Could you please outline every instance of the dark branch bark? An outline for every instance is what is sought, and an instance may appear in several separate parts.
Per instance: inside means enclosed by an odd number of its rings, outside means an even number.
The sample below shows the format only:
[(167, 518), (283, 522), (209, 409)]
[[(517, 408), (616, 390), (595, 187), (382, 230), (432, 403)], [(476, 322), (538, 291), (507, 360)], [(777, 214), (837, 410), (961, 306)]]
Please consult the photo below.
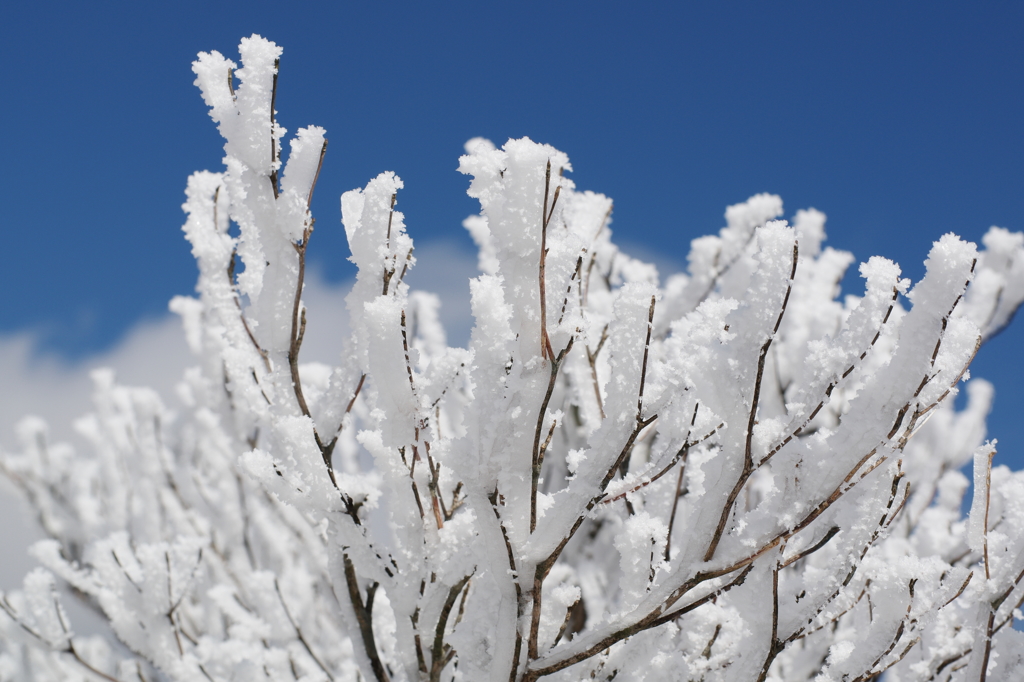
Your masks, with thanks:
[(372, 599), (368, 598), (369, 608), (363, 601), (358, 578), (351, 560), (347, 554), (343, 554), (344, 570), (348, 594), (357, 622), (365, 652), (370, 662), (372, 671), (377, 682), (389, 682), (390, 678), (380, 658), (376, 645), (372, 625)]
[(532, 451), (531, 478), (530, 527), (531, 534), (536, 530), (537, 517), (536, 510), (539, 481), (542, 469), (543, 459), (543, 453), (541, 449), (541, 438), (545, 416), (557, 379), (559, 370), (564, 359), (572, 349), (575, 337), (570, 337), (568, 344), (556, 357), (552, 357), (550, 365), (550, 376), (546, 392), (540, 408), (536, 425)]
[(440, 676), (445, 666), (450, 659), (450, 655), (446, 655), (444, 651), (444, 633), (450, 613), (459, 595), (466, 586), (471, 576), (465, 576), (461, 581), (451, 587), (444, 603), (437, 623), (432, 651), (432, 661), (430, 673), (430, 682), (440, 682)]

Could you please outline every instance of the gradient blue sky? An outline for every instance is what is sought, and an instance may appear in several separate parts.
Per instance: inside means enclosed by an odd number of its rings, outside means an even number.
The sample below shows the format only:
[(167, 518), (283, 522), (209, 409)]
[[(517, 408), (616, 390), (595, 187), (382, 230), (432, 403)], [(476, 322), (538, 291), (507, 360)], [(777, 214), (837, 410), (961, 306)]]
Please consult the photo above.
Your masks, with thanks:
[[(75, 360), (109, 348), (140, 320), (163, 316), (170, 296), (191, 292), (196, 272), (181, 230), (184, 180), (195, 169), (219, 169), (222, 144), (194, 85), (190, 65), (198, 51), (215, 49), (236, 60), (238, 38), (257, 32), (284, 46), (278, 98), (279, 121), (291, 131), (310, 123), (325, 126), (331, 143), (313, 207), (319, 223), (309, 257), (331, 282), (351, 276), (337, 198), (385, 169), (398, 171), (407, 184), (399, 199), (413, 237), (471, 246), (459, 223), (476, 208), (465, 194), (467, 179), (454, 171), (464, 140), (479, 135), (502, 141), (524, 135), (563, 148), (573, 161), (577, 185), (615, 197), (614, 230), (619, 241), (683, 264), (690, 239), (719, 229), (725, 206), (764, 190), (782, 195), (788, 215), (810, 205), (828, 214), (829, 245), (853, 251), (860, 261), (875, 253), (894, 258), (915, 281), (931, 241), (949, 230), (976, 241), (991, 224), (1024, 230), (1024, 3), (809, 3), (511, 3), (185, 2), (167, 3), (11, 2), (0, 14), (3, 149), (0, 277), (0, 334), (31, 330), (40, 340), (40, 351)], [(993, 380), (998, 392), (991, 433), (1004, 441), (1000, 460), (1024, 465), (1023, 320), (983, 349), (973, 373)]]

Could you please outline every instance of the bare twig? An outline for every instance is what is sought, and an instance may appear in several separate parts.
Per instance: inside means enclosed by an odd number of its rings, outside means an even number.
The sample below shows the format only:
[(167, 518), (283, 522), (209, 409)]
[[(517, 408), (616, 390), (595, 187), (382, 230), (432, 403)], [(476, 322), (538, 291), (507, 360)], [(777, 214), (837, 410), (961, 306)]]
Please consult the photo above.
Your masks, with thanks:
[[(884, 666), (878, 667), (882, 660), (891, 653), (902, 638), (908, 624), (912, 627), (917, 621), (910, 618), (917, 579), (916, 578), (909, 581), (909, 600), (904, 618), (901, 621), (889, 645), (876, 659), (865, 674), (857, 678), (853, 682), (866, 682), (901, 660), (917, 642), (919, 638), (914, 639), (895, 660)], [(984, 667), (981, 676), (981, 682), (985, 680)]]
[(283, 609), (289, 622), (296, 633), (298, 639), (314, 662), (318, 665), (328, 678), (329, 680), (333, 681), (334, 677), (322, 661), (314, 652), (305, 637), (300, 627), (296, 622), (287, 606), (280, 588), (277, 578), (275, 576), (274, 581), (274, 586)]
[(602, 420), (606, 418), (604, 411), (596, 365), (597, 357), (608, 338), (608, 333), (609, 325), (605, 324), (597, 348), (592, 352), (588, 345), (586, 348), (587, 356), (591, 371), (593, 387), (597, 404), (600, 414)]
[[(301, 294), (304, 286), (305, 260), (308, 243), (314, 227), (314, 220), (310, 218), (308, 226), (305, 228), (302, 241), (293, 245), (298, 255), (298, 271), (292, 311), (290, 347), (287, 356), (295, 397), (301, 413), (312, 421), (312, 417), (303, 393), (301, 378), (298, 363), (299, 354), (305, 330), (305, 312), (301, 302)], [(335, 438), (328, 447), (322, 440), (314, 423), (312, 429), (315, 442), (320, 451), (332, 484), (340, 492), (347, 514), (357, 525), (361, 525), (356, 505), (350, 496), (339, 488), (331, 460)], [(363, 385), (361, 379), (359, 389)]]
[(350, 413), (363, 387), (366, 377), (366, 373), (362, 374), (350, 400), (347, 405), (342, 417), (342, 419), (334, 436), (325, 448), (323, 454), (325, 458), (325, 463), (328, 467), (333, 469), (331, 458), (334, 449), (343, 429), (344, 423), (344, 417)]
[(576, 337), (570, 337), (568, 344), (556, 357), (552, 356), (548, 386), (540, 407), (535, 432), (532, 452), (531, 481), (530, 532), (533, 533), (536, 529), (537, 516), (536, 511), (538, 489), (543, 460), (543, 452), (541, 448), (541, 436), (547, 408), (557, 380), (559, 369), (564, 359), (571, 350)]
[(450, 660), (450, 656), (445, 655), (443, 648), (444, 642), (444, 632), (452, 609), (460, 594), (466, 586), (472, 576), (467, 575), (450, 588), (438, 618), (433, 645), (431, 653), (432, 659), (429, 682), (440, 682), (440, 676), (446, 664)]
[[(389, 253), (391, 249), (391, 236), (394, 208), (397, 198), (397, 193), (392, 193), (386, 236), (385, 249)], [(387, 295), (389, 290), (389, 284), (396, 271), (397, 260), (397, 254), (392, 258), (392, 262), (390, 270), (385, 266), (383, 277), (383, 284), (382, 295)]]
[(705, 301), (714, 291), (722, 277), (729, 272), (734, 265), (738, 262), (747, 248), (753, 241), (757, 231), (762, 226), (758, 225), (753, 228), (748, 236), (743, 246), (731, 260), (719, 268), (719, 263), (722, 253), (721, 246), (716, 254), (713, 266), (715, 269), (711, 277), (708, 285), (705, 291), (697, 300), (695, 308)]
[(668, 528), (666, 534), (666, 542), (664, 552), (664, 559), (666, 562), (670, 561), (671, 555), (671, 539), (678, 507), (679, 500), (684, 493), (683, 483), (685, 479), (687, 458), (689, 451), (688, 447), (682, 456), (676, 485), (669, 517)]
[[(985, 571), (986, 581), (991, 580), (991, 565), (989, 553), (989, 518), (991, 498), (991, 482), (992, 460), (996, 453), (995, 449), (990, 449), (986, 461), (986, 476), (985, 499), (983, 522), (983, 562)], [(989, 604), (989, 611), (986, 624), (986, 634), (982, 662), (980, 667), (979, 682), (986, 682), (987, 669), (991, 653), (991, 647), (997, 607), (993, 604)]]
[(779, 601), (778, 584), (779, 578), (780, 564), (777, 559), (772, 569), (772, 625), (770, 639), (769, 648), (762, 666), (757, 682), (764, 682), (767, 678), (771, 666), (777, 656), (784, 648), (784, 643), (779, 640), (778, 633)]
[[(656, 420), (657, 414), (643, 420), (643, 398), (656, 298), (652, 296), (650, 307), (638, 393), (636, 423), (633, 430), (612, 466), (608, 469), (599, 487), (600, 492), (590, 500), (571, 528), (564, 536), (553, 552), (537, 566), (534, 575), (534, 584), (531, 592), (532, 602), (532, 612), (530, 634), (528, 641), (528, 657), (531, 661), (537, 659), (540, 617), (542, 608), (541, 601), (543, 581), (567, 543), (573, 537), (587, 515), (605, 496), (605, 490), (631, 449), (640, 432)], [(536, 490), (539, 477), (539, 469), (535, 465), (533, 491), (531, 502), (531, 533), (535, 528)], [(557, 366), (571, 348), (572, 338), (570, 343), (553, 362), (553, 372), (557, 371)], [(539, 420), (535, 436), (535, 452), (539, 450), (539, 441), (542, 424)], [(547, 400), (553, 387), (553, 378), (541, 412), (546, 410)]]
[(409, 346), (405, 310), (401, 310), (400, 324), (405, 364), (411, 392), (415, 393), (415, 386), (409, 353)]
[[(740, 583), (753, 567), (755, 561), (788, 540), (815, 520), (844, 494), (881, 464), (885, 458), (880, 458), (855, 480), (857, 474), (875, 453), (874, 448), (855, 465), (831, 495), (814, 508), (793, 528), (773, 538), (753, 553), (722, 567), (699, 572), (672, 592), (662, 605), (656, 608), (647, 616), (632, 624), (609, 634), (593, 645), (584, 650), (563, 659), (552, 656), (549, 664), (540, 663), (537, 667), (528, 670), (523, 682), (529, 682), (563, 669), (588, 658), (618, 642), (640, 632), (665, 623), (702, 605), (715, 597), (714, 592), (684, 608), (666, 615), (662, 615), (683, 596), (699, 585), (743, 569), (742, 574), (728, 584), (727, 588)], [(552, 556), (556, 556), (568, 541), (564, 539)]]
[(368, 595), (367, 604), (363, 601), (358, 579), (352, 562), (348, 554), (343, 554), (344, 571), (348, 593), (353, 609), (366, 655), (369, 659), (374, 676), (378, 682), (389, 682), (390, 678), (377, 650), (372, 625), (372, 592)]
[[(858, 557), (853, 562), (851, 567), (843, 581), (818, 606), (803, 626), (793, 632), (783, 643), (785, 645), (809, 635), (825, 626), (808, 630), (808, 628), (821, 613), (837, 598), (845, 587), (849, 585), (857, 571), (859, 565), (869, 549), (880, 536), (882, 532), (896, 517), (909, 495), (909, 484), (904, 487), (904, 493), (899, 504), (894, 505), (899, 488), (899, 484), (905, 475), (899, 470), (892, 482), (891, 489), (885, 512), (879, 521), (874, 531), (862, 548)], [(811, 548), (784, 562), (783, 567), (787, 566), (819, 549), (827, 543), (827, 541), (817, 543)], [(835, 622), (848, 611), (853, 608), (852, 604), (850, 608), (834, 617), (831, 622)], [(865, 594), (861, 594), (857, 599), (858, 602)], [(833, 535), (830, 530), (827, 539)], [(864, 585), (866, 590), (870, 580)]]
[[(414, 642), (416, 653), (418, 668), (420, 672), (427, 674), (428, 670), (422, 644), (422, 637), (419, 628), (419, 616), (421, 610), (418, 604), (410, 618), (414, 634)], [(425, 588), (425, 580), (421, 580), (420, 585), (420, 597), (422, 598)]]
[(505, 544), (510, 570), (516, 595), (517, 608), (515, 641), (512, 661), (509, 674), (509, 682), (515, 682), (519, 667), (522, 651), (522, 633), (518, 625), (523, 614), (524, 604), (523, 595), (515, 559), (515, 555), (505, 526), (502, 520), (498, 506), (501, 495), (496, 487), (489, 499)]
[(311, 203), (313, 195), (322, 167), (327, 148), (328, 142), (326, 138), (325, 138), (321, 149), (315, 174), (310, 187), (307, 198), (307, 210), (311, 207)]
[(551, 649), (558, 644), (565, 634), (573, 617), (576, 612), (577, 607), (581, 605), (581, 601), (582, 597), (579, 597), (573, 604), (566, 609), (566, 611), (563, 622), (551, 645)]
[(572, 287), (572, 283), (578, 279), (580, 275), (580, 271), (582, 264), (582, 255), (578, 257), (576, 266), (570, 278), (563, 301), (559, 317), (555, 327), (561, 326), (564, 317)]
[(100, 678), (109, 682), (120, 682), (118, 679), (104, 673), (93, 666), (84, 659), (83, 659), (75, 648), (73, 642), (69, 641), (68, 648), (64, 653), (71, 655), (74, 660), (92, 674)]
[(785, 560), (780, 564), (780, 568), (785, 568), (794, 563), (803, 559), (817, 551), (829, 543), (828, 542), (840, 532), (839, 526), (832, 526), (824, 536), (817, 542), (810, 547), (797, 553)]
[(808, 416), (801, 420), (799, 426), (791, 430), (789, 434), (770, 449), (768, 453), (758, 464), (758, 467), (766, 463), (786, 445), (801, 434), (806, 427), (811, 423), (830, 398), (834, 390), (842, 380), (849, 376), (855, 369), (858, 363), (864, 359), (880, 337), (884, 326), (887, 322), (893, 309), (899, 293), (898, 289), (894, 285), (890, 303), (873, 338), (868, 345), (838, 378), (834, 378), (828, 385), (824, 391), (824, 396), (818, 403)]
[[(962, 595), (973, 578), (975, 572), (971, 571), (958, 590), (954, 595), (943, 604), (940, 608), (944, 608), (952, 603)], [(1024, 577), (1024, 572), (1020, 575)], [(1020, 577), (1018, 577), (1019, 582)]]
[[(414, 456), (411, 462), (407, 464), (409, 468), (411, 487), (413, 494), (421, 520), (425, 518), (425, 513), (415, 478), (415, 467), (418, 457)], [(402, 447), (398, 449), (404, 464), (406, 461), (405, 452), (405, 448)]]
[(270, 110), (271, 160), (271, 173), (269, 177), (275, 200), (279, 197), (279, 187), (277, 166), (279, 157), (276, 143), (275, 130), (276, 100), (280, 59), (275, 59), (273, 77), (271, 97)]
[[(67, 647), (59, 652), (68, 654), (80, 665), (93, 675), (109, 682), (120, 682), (118, 679), (104, 673), (94, 667), (81, 657), (75, 648), (68, 629), (54, 594), (54, 606), (59, 622), (65, 635), (68, 636)], [(48, 648), (53, 645), (47, 638), (23, 621), (7, 600), (7, 596), (0, 592), (0, 610), (4, 611), (19, 628)]]
[(643, 421), (643, 399), (647, 372), (651, 338), (653, 330), (653, 321), (656, 301), (656, 297), (652, 295), (649, 310), (649, 311), (641, 370), (640, 382), (638, 391), (636, 419), (638, 423)]
[(401, 273), (399, 275), (399, 282), (402, 282), (404, 279), (412, 262), (412, 258), (414, 250), (414, 247), (410, 247), (405, 259)]
[[(533, 682), (539, 678), (557, 672), (589, 658), (618, 642), (640, 632), (672, 621), (708, 603), (737, 586), (742, 584), (753, 567), (752, 562), (743, 566), (743, 571), (730, 582), (688, 605), (663, 615), (661, 608), (637, 623), (612, 633), (587, 649), (564, 659), (554, 661), (546, 665), (542, 663), (538, 667), (528, 668), (523, 680), (527, 682)], [(690, 581), (695, 585), (710, 579), (702, 573)], [(722, 573), (716, 572), (718, 578)]]
[(601, 500), (601, 504), (609, 504), (622, 499), (656, 482), (670, 471), (677, 463), (684, 462), (691, 447), (699, 444), (715, 435), (719, 429), (723, 427), (725, 423), (720, 423), (717, 427), (697, 440), (691, 441), (687, 440), (677, 453), (661, 470), (652, 475), (648, 473), (641, 476), (639, 483), (624, 491), (611, 497), (606, 497)]
[[(440, 501), (438, 491), (437, 476), (437, 472), (434, 468), (432, 459), (429, 455), (429, 444), (425, 444), (428, 448), (428, 490), (431, 500), (431, 507), (437, 529), (440, 530), (444, 524), (443, 520), (445, 515), (440, 508)], [(417, 444), (412, 444), (414, 461), (418, 461), (420, 457)]]
[(765, 363), (767, 354), (783, 320), (791, 293), (798, 262), (798, 244), (794, 240), (791, 271), (786, 291), (774, 328), (760, 349), (746, 432), (742, 469), (740, 474), (723, 507), (715, 532), (704, 556), (705, 562), (712, 559), (723, 536), (727, 522), (732, 514), (735, 502), (754, 469), (752, 450), (753, 429), (755, 424)]
[(546, 277), (545, 273), (547, 249), (546, 242), (547, 229), (554, 212), (560, 193), (561, 185), (556, 186), (549, 210), (548, 204), (551, 174), (551, 164), (549, 159), (546, 166), (544, 196), (542, 212), (542, 220), (541, 241), (539, 263), (539, 280), (541, 340), (541, 358), (546, 359), (554, 359), (554, 354), (548, 334), (547, 327), (546, 294)]

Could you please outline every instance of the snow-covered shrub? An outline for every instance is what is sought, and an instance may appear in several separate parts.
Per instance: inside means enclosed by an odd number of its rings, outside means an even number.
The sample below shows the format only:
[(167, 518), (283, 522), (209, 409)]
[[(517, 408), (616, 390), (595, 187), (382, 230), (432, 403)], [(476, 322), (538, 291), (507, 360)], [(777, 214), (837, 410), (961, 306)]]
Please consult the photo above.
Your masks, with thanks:
[[(398, 203), (402, 180), (387, 172), (341, 197), (341, 214), (359, 276), (347, 298), (352, 336), (338, 339), (338, 366), (302, 365), (304, 265), (314, 225), (308, 208), (327, 145), (322, 128), (299, 129), (281, 168), (284, 129), (274, 121), (278, 46), (256, 36), (241, 42), (242, 69), (214, 51), (195, 61), (196, 81), (226, 142), (224, 173), (198, 172), (188, 180), (185, 231), (199, 266), (198, 297), (172, 300), (198, 363), (179, 385), (183, 408), (173, 412), (150, 390), (119, 386), (109, 372), (97, 372), (94, 412), (76, 425), (93, 446), (89, 456), (47, 442), (45, 424), (33, 418), (21, 424), (22, 452), (3, 456), (3, 470), (26, 491), (49, 538), (32, 549), (43, 566), (2, 599), (0, 680), (612, 680), (870, 680), (886, 669), (889, 680), (1019, 680), (1024, 673), (1024, 635), (1011, 627), (1024, 592), (1024, 474), (990, 466), (994, 446), (983, 441), (992, 388), (980, 379), (967, 384), (967, 408), (955, 412), (952, 401), (979, 346), (1008, 322), (1024, 295), (1024, 236), (992, 227), (982, 251), (950, 234), (934, 243), (924, 279), (912, 286), (893, 262), (876, 257), (861, 265), (864, 294), (836, 300), (851, 254), (823, 247), (825, 215), (805, 209), (788, 225), (778, 196), (760, 195), (727, 209), (724, 229), (693, 241), (688, 272), (660, 283), (655, 269), (621, 254), (610, 240), (611, 199), (574, 188), (566, 154), (529, 140), (470, 141), (460, 166), (482, 211), (465, 222), (479, 247), (481, 275), (470, 282), (475, 325), (468, 348), (448, 348), (433, 295), (410, 291), (404, 276), (417, 262)], [(76, 637), (60, 603), (77, 598), (110, 623), (109, 637)], [(959, 513), (968, 481), (959, 469), (974, 458), (974, 501), (967, 521)]]

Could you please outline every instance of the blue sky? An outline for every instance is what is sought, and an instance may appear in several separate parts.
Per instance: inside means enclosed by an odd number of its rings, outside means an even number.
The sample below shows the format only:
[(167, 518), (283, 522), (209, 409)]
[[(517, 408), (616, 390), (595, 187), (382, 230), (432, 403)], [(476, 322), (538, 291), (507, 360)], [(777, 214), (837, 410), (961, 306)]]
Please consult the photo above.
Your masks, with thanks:
[[(788, 215), (810, 205), (828, 214), (829, 245), (852, 251), (861, 261), (876, 253), (895, 259), (915, 281), (931, 241), (949, 230), (975, 241), (993, 224), (1024, 231), (1024, 44), (1022, 3), (402, 3), (183, 3), (10, 3), (0, 24), (3, 150), (0, 282), (0, 335), (31, 331), (39, 352), (74, 362), (109, 350), (141, 321), (162, 318), (170, 296), (191, 292), (196, 272), (181, 230), (184, 180), (193, 169), (220, 169), (221, 143), (193, 82), (190, 64), (198, 51), (215, 49), (236, 60), (238, 38), (257, 32), (284, 46), (277, 106), (283, 126), (323, 125), (331, 142), (313, 207), (319, 223), (309, 256), (328, 283), (351, 276), (337, 198), (385, 169), (397, 171), (407, 185), (399, 200), (414, 239), (472, 247), (459, 223), (476, 209), (455, 166), (465, 140), (477, 135), (500, 141), (525, 135), (564, 149), (573, 161), (577, 185), (613, 196), (616, 240), (667, 263), (684, 263), (690, 239), (720, 229), (724, 207), (764, 190), (782, 195)], [(990, 430), (1004, 442), (999, 460), (1024, 466), (1023, 320), (983, 349), (973, 372), (995, 382), (998, 399)], [(857, 277), (847, 277), (847, 291), (859, 292)]]

